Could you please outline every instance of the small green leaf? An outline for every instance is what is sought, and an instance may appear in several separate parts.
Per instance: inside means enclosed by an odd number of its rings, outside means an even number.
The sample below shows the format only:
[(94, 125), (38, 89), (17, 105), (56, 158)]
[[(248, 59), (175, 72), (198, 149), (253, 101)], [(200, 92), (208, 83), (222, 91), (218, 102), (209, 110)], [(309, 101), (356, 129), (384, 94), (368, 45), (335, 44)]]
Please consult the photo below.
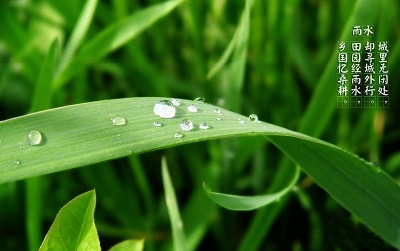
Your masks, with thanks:
[(56, 217), (39, 250), (41, 251), (50, 250), (66, 251), (83, 250), (101, 250), (96, 228), (94, 222), (94, 212), (96, 200), (95, 191), (93, 190), (78, 196), (66, 204), (59, 212)]
[(187, 247), (186, 239), (184, 231), (183, 224), (180, 214), (178, 205), (171, 179), (169, 174), (167, 164), (164, 156), (162, 162), (162, 176), (165, 192), (165, 196), (168, 213), (170, 218), (173, 236), (173, 242), (174, 250), (179, 251), (184, 251), (188, 250)]
[(280, 191), (276, 193), (258, 196), (242, 196), (220, 193), (212, 192), (210, 188), (203, 182), (203, 187), (208, 196), (218, 204), (223, 207), (232, 210), (237, 210), (242, 211), (253, 210), (264, 206), (279, 200), (283, 196), (290, 192), (296, 183), (299, 177), (300, 171), (300, 167), (296, 166), (294, 177), (289, 185)]
[(111, 251), (142, 251), (144, 247), (144, 241), (143, 239), (141, 240), (126, 240), (115, 245), (110, 249), (108, 250)]

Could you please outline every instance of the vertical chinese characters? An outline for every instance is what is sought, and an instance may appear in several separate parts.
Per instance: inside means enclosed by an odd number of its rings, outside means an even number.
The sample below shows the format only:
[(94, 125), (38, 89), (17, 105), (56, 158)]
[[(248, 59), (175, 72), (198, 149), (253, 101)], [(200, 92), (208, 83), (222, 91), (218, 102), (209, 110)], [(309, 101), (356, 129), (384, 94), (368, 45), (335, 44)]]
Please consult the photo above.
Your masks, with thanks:
[(348, 82), (349, 78), (348, 61), (348, 43), (346, 42), (338, 42), (337, 51), (338, 49), (337, 58), (338, 62), (337, 73), (337, 107), (343, 108), (347, 108), (349, 103), (348, 96)]

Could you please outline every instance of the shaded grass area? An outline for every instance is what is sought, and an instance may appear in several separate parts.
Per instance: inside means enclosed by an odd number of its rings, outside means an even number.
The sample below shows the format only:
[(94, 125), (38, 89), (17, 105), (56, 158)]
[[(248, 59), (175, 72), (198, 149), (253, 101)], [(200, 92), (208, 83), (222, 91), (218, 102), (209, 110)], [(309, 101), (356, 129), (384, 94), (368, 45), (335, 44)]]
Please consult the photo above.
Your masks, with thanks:
[[(207, 101), (244, 114), (256, 113), (262, 120), (315, 136), (343, 147), (378, 165), (399, 181), (400, 170), (398, 117), (395, 108), (400, 105), (396, 95), (400, 94), (397, 83), (400, 52), (398, 15), (400, 7), (397, 1), (284, 1), (186, 1), (151, 25), (145, 27), (137, 37), (124, 40), (121, 45), (102, 55), (94, 39), (112, 25), (124, 23), (134, 13), (160, 1), (131, 2), (127, 1), (90, 1), (95, 7), (93, 17), (81, 39), (71, 40), (78, 28), (84, 29), (80, 16), (90, 17), (92, 10), (81, 1), (50, 1), (4, 1), (0, 5), (0, 119), (7, 119), (35, 111), (72, 104), (106, 99), (148, 96), (166, 96), (192, 99), (198, 96), (205, 96)], [(162, 155), (166, 156), (180, 207), (190, 250), (216, 248), (220, 250), (320, 250), (328, 247), (346, 250), (390, 248), (344, 210), (304, 174), (299, 185), (299, 192), (280, 203), (252, 213), (229, 212), (214, 205), (203, 192), (202, 181), (221, 192), (250, 195), (279, 190), (292, 176), (292, 163), (283, 159), (283, 155), (263, 138), (242, 138), (206, 142), (129, 157), (41, 177), (35, 181), (6, 183), (0, 186), (0, 203), (5, 206), (0, 208), (0, 226), (0, 250), (37, 249), (56, 213), (65, 203), (78, 194), (95, 188), (98, 196), (96, 219), (103, 250), (126, 238), (144, 237), (146, 250), (167, 250), (172, 247), (168, 215), (163, 197), (160, 160)], [(376, 31), (375, 39), (389, 41), (390, 96), (390, 109), (336, 109), (336, 41), (351, 39), (350, 26), (372, 24)], [(52, 69), (51, 61), (65, 59), (65, 50), (74, 46), (77, 50), (71, 49), (71, 63), (62, 75)], [(212, 77), (206, 77), (232, 41), (234, 45), (225, 63)], [(155, 18), (155, 12), (141, 19)], [(118, 35), (105, 33), (105, 39)], [(128, 36), (129, 28), (121, 37)]]

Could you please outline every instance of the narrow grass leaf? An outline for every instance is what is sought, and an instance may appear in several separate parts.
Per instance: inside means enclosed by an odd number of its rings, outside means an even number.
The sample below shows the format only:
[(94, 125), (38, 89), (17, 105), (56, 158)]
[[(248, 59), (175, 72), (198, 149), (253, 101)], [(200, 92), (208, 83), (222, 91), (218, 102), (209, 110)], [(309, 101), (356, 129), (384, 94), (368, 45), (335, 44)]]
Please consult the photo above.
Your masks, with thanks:
[[(326, 142), (264, 122), (251, 122), (248, 117), (208, 104), (196, 103), (197, 113), (188, 112), (187, 107), (194, 101), (181, 99), (181, 105), (177, 107), (175, 117), (168, 119), (159, 117), (153, 113), (154, 104), (166, 98), (148, 97), (146, 98), (132, 98), (100, 101), (70, 106), (34, 113), (0, 122), (1, 141), (0, 150), (0, 183), (12, 181), (59, 171), (138, 153), (211, 139), (239, 136), (264, 135), (285, 153), (341, 204), (385, 240), (396, 247), (400, 247), (400, 205), (400, 187), (391, 177), (354, 155)], [(26, 139), (27, 132), (33, 129), (38, 130), (42, 133), (44, 141), (41, 145), (28, 145)], [(185, 118), (194, 122), (194, 128), (189, 131), (182, 131), (180, 125)], [(198, 126), (202, 122), (208, 122), (210, 129), (202, 129)], [(219, 121), (213, 109), (220, 108), (222, 115)], [(159, 121), (162, 126), (154, 126), (154, 121)], [(182, 137), (175, 137), (178, 132)]]
[(79, 46), (80, 46), (92, 21), (93, 16), (98, 2), (98, 0), (88, 0), (83, 8), (83, 9), (75, 26), (71, 36), (67, 44), (60, 60), (60, 63), (56, 74), (59, 75), (70, 62)]
[(96, 228), (94, 222), (94, 212), (96, 200), (95, 192), (93, 190), (80, 195), (69, 202), (60, 210), (56, 217), (39, 250), (41, 251), (50, 250), (68, 251), (79, 250), (101, 250)]
[(109, 251), (142, 251), (144, 248), (144, 240), (127, 240), (113, 246)]
[(183, 224), (180, 214), (178, 205), (175, 193), (170, 176), (167, 165), (165, 157), (162, 157), (162, 176), (165, 193), (165, 198), (172, 229), (174, 250), (179, 251), (188, 251), (187, 246), (186, 239), (184, 231)]
[(41, 71), (40, 71), (32, 101), (30, 112), (36, 112), (42, 110), (47, 109), (51, 107), (51, 88), (54, 78), (55, 71), (57, 64), (57, 58), (59, 50), (59, 44), (57, 39), (54, 39), (51, 45), (48, 53), (42, 65)]
[(203, 187), (208, 196), (218, 204), (223, 207), (232, 210), (245, 211), (249, 210), (253, 210), (267, 205), (271, 203), (279, 201), (281, 197), (282, 197), (292, 190), (298, 180), (300, 172), (300, 169), (297, 165), (295, 169), (295, 174), (290, 184), (286, 187), (277, 193), (258, 196), (242, 196), (220, 193), (212, 192), (210, 188), (203, 182)]
[(90, 41), (84, 45), (81, 50), (71, 62), (66, 67), (62, 74), (56, 79), (55, 88), (57, 88), (64, 84), (67, 80), (91, 63), (98, 61), (102, 57), (120, 47), (136, 36), (177, 7), (183, 0), (173, 0), (157, 4), (136, 12), (120, 21), (111, 25)]

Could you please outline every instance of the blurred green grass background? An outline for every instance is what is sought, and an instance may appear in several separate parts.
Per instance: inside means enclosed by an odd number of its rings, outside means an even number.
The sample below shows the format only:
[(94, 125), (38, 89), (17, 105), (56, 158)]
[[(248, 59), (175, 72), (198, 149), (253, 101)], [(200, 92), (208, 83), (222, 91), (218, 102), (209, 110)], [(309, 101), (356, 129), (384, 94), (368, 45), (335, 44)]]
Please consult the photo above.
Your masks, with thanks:
[[(400, 61), (400, 3), (395, 0), (375, 1), (291, 0), (247, 1), (248, 13), (245, 1), (215, 1), (187, 0), (137, 36), (106, 55), (92, 58), (89, 63), (72, 65), (73, 73), (62, 82), (39, 92), (40, 83), (47, 76), (40, 73), (53, 40), (58, 38), (60, 55), (64, 53), (86, 1), (73, 0), (66, 1), (46, 0), (15, 0), (0, 2), (0, 119), (4, 120), (37, 110), (99, 100), (129, 97), (160, 96), (192, 99), (201, 95), (209, 102), (243, 114), (256, 113), (261, 120), (314, 136), (338, 145), (378, 165), (396, 179), (400, 180), (399, 126), (398, 113), (400, 89), (398, 85)], [(98, 198), (96, 221), (103, 250), (126, 238), (145, 238), (145, 250), (171, 250), (171, 235), (161, 179), (161, 156), (166, 155), (191, 250), (390, 250), (389, 246), (362, 225), (308, 178), (303, 176), (297, 193), (276, 204), (254, 212), (231, 212), (217, 207), (202, 190), (202, 181), (222, 192), (253, 195), (277, 190), (291, 178), (291, 163), (274, 147), (262, 138), (242, 138), (204, 142), (120, 159), (29, 180), (0, 185), (0, 250), (37, 250), (56, 213), (65, 203), (82, 192), (95, 188)], [(349, 27), (354, 25), (375, 25), (375, 41), (389, 41), (390, 109), (336, 109), (336, 41), (352, 39)], [(98, 2), (90, 25), (77, 52), (108, 27), (139, 11), (162, 1), (148, 0), (137, 1), (112, 0)], [(227, 61), (212, 77), (206, 77), (233, 39), (239, 44)], [(36, 106), (35, 97), (49, 102)]]

